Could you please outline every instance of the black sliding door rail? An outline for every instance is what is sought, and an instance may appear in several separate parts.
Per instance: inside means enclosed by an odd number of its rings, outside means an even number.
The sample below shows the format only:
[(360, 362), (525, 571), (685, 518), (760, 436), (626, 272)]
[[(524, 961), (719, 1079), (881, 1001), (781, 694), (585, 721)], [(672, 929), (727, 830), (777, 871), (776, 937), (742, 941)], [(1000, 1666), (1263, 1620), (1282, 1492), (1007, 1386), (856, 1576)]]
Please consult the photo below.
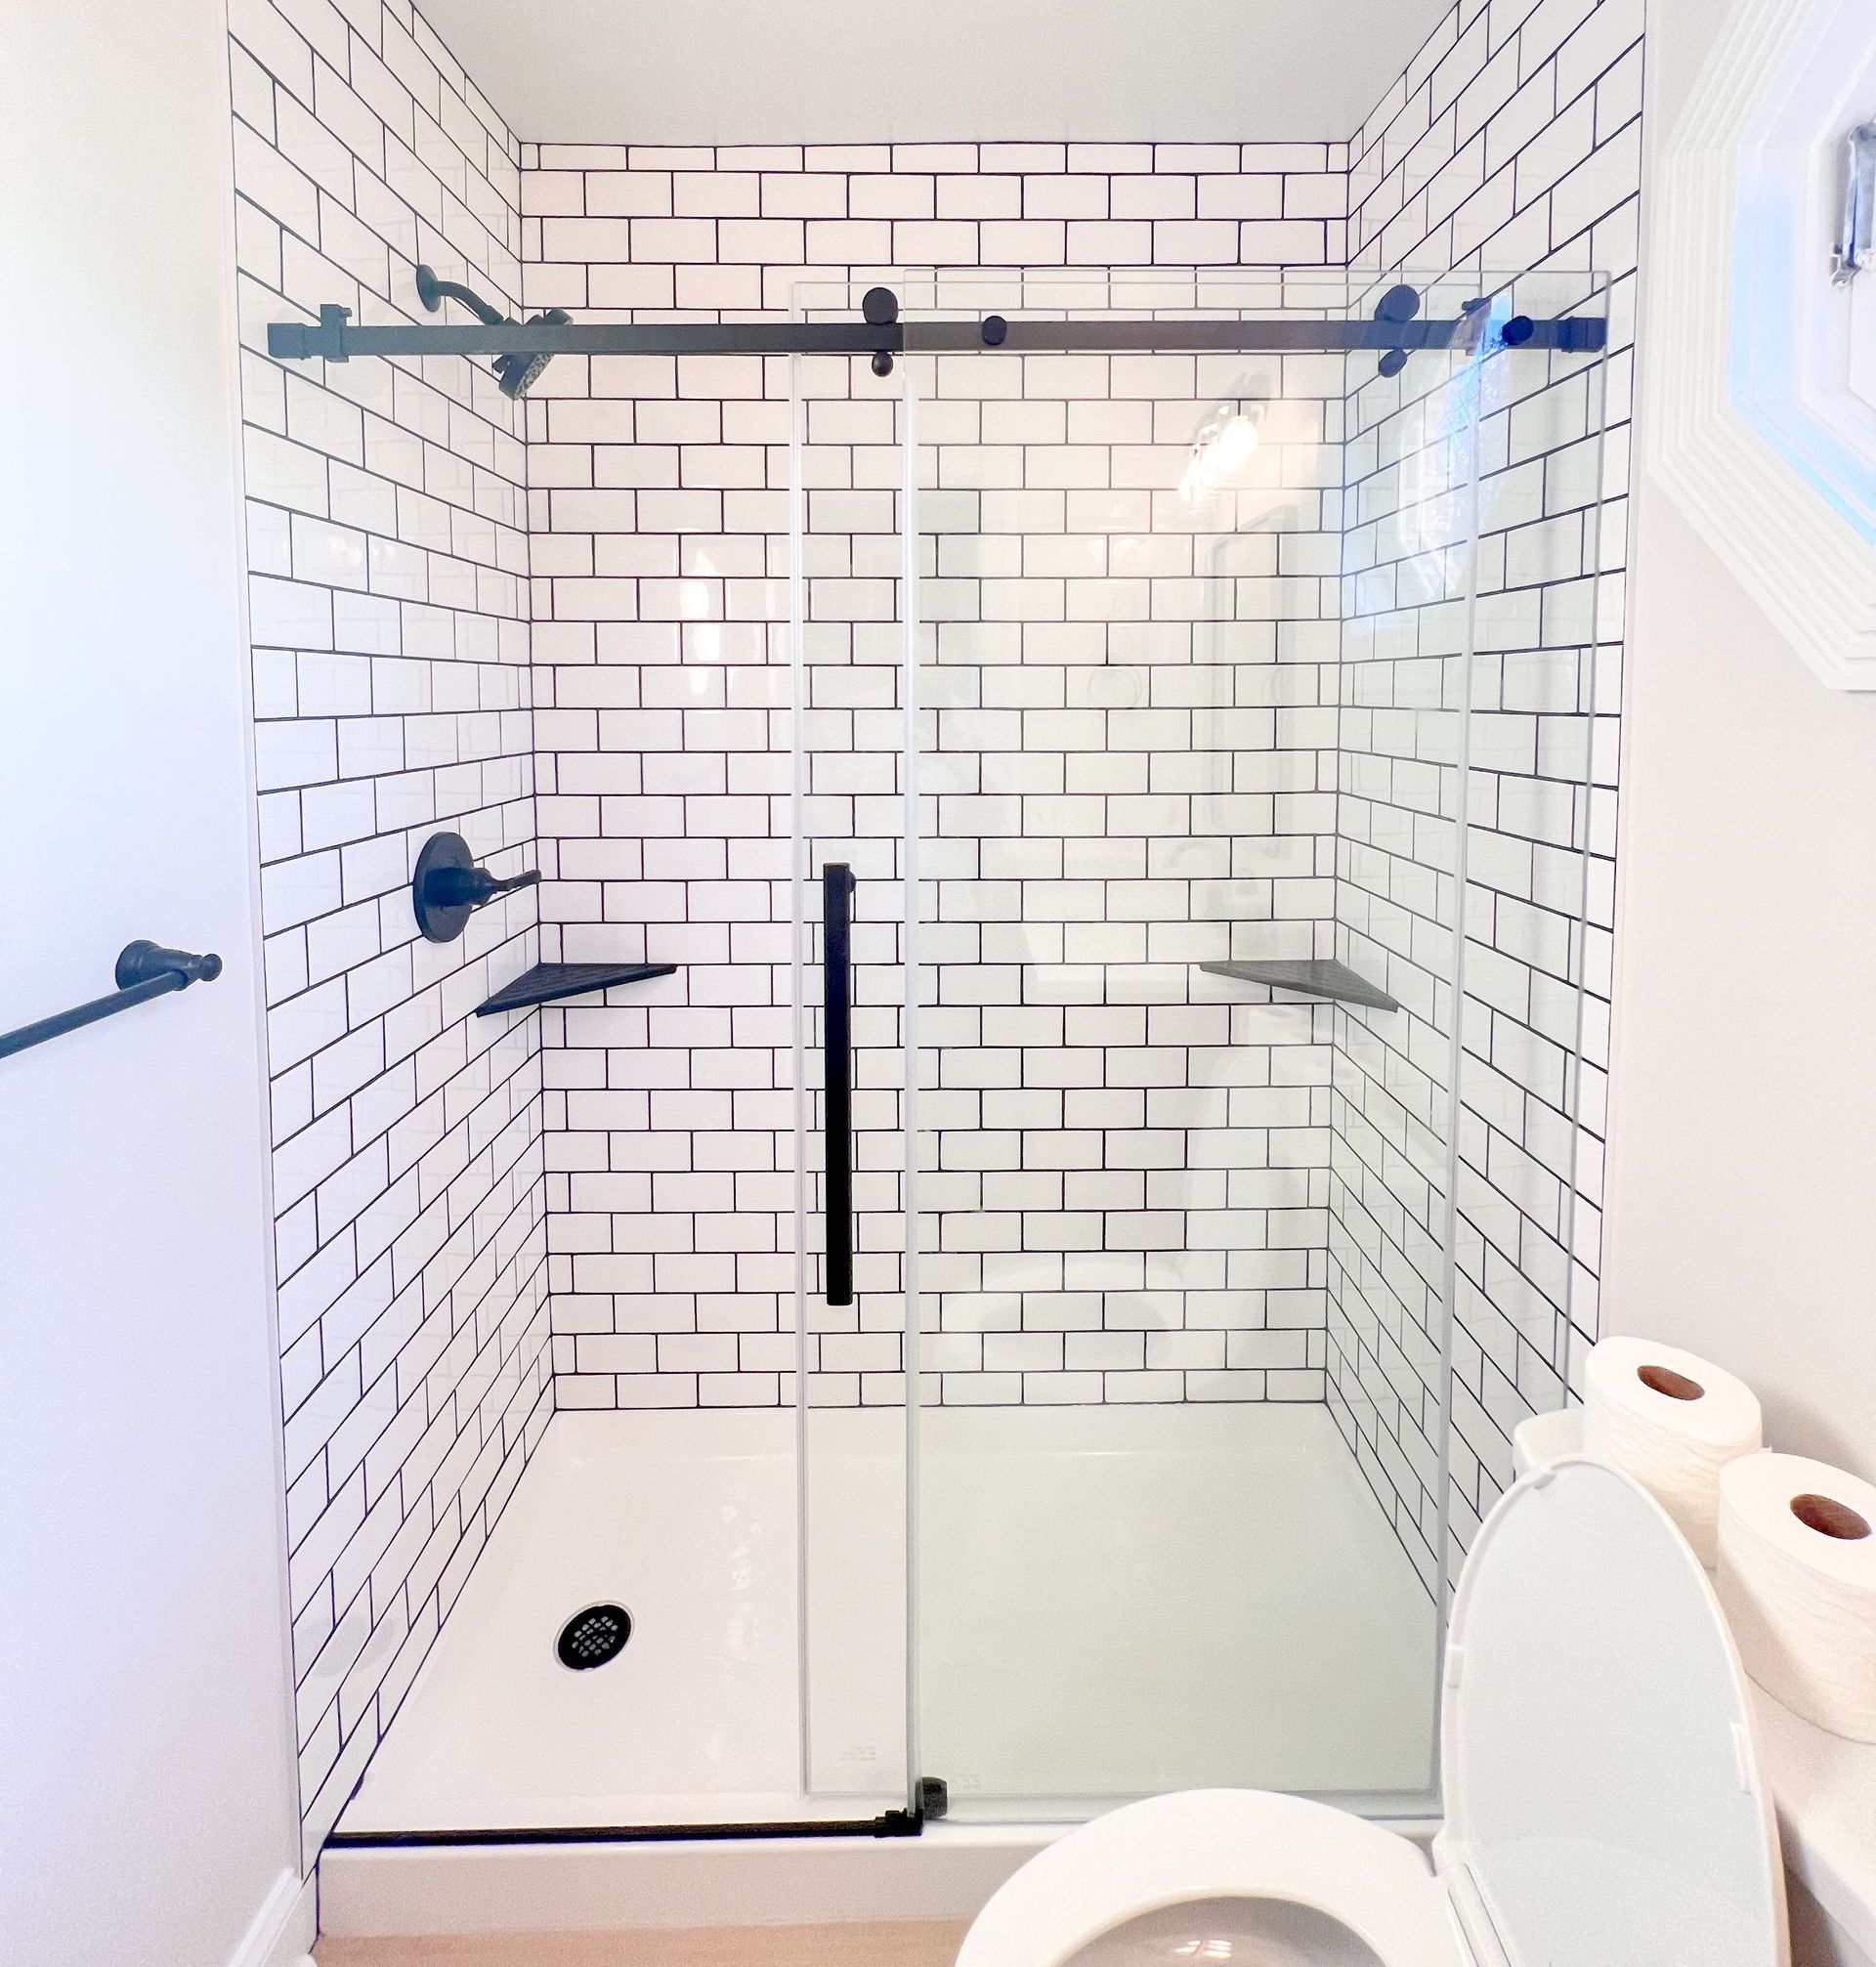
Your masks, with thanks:
[(222, 960), (214, 954), (197, 955), (141, 940), (129, 943), (119, 955), (115, 967), (116, 990), (106, 996), (0, 1035), (0, 1057), (9, 1056), (116, 1014), (160, 996), (182, 991), (197, 981), (211, 981), (221, 973)]
[(829, 1305), (845, 1306), (853, 1304), (853, 1180), (851, 991), (851, 921), (856, 881), (849, 864), (830, 863), (824, 867), (824, 1050), (826, 1266), (825, 1297)]
[[(975, 320), (894, 321), (611, 322), (353, 325), (345, 308), (326, 305), (317, 322), (274, 322), (268, 326), (268, 354), (279, 359), (340, 362), (366, 357), (614, 355), (894, 355), (993, 350), (1008, 353), (1421, 351), (1462, 346), (1474, 330), (1471, 319), (1346, 321), (1296, 318), (1253, 320), (1007, 320), (994, 315)], [(1597, 316), (1568, 316), (1547, 321), (1515, 315), (1500, 328), (1506, 346), (1592, 353), (1606, 345), (1606, 321)]]
[(357, 1831), (333, 1830), (325, 1842), (328, 1849), (417, 1849), (687, 1842), (730, 1842), (753, 1839), (896, 1838), (920, 1836), (925, 1817), (923, 1812), (892, 1809), (871, 1818), (723, 1822), (696, 1822), (659, 1825), (607, 1825)]

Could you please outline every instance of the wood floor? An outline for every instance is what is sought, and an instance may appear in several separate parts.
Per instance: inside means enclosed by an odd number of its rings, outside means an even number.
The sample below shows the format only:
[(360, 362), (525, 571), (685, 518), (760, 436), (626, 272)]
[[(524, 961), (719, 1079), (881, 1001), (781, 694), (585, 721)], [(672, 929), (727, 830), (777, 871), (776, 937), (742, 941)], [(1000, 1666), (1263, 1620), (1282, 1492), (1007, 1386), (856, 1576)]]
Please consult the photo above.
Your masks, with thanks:
[(606, 1934), (549, 1934), (440, 1939), (321, 1939), (315, 1951), (320, 1967), (951, 1967), (966, 1927), (960, 1922), (894, 1922), (671, 1930)]

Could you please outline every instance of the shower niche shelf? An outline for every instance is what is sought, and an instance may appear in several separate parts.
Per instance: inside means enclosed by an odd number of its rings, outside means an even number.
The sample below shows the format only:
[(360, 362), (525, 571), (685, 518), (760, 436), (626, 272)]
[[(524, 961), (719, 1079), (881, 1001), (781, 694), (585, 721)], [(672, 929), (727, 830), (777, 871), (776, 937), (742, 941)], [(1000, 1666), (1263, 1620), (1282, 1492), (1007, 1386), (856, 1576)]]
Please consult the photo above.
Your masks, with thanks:
[(673, 974), (677, 966), (669, 963), (544, 962), (528, 969), (478, 1006), (476, 1015), (485, 1016), (605, 990), (610, 987)]
[(1335, 960), (1233, 960), (1201, 962), (1199, 966), (1205, 972), (1289, 991), (1388, 1010), (1400, 1008), (1399, 1002), (1344, 964)]

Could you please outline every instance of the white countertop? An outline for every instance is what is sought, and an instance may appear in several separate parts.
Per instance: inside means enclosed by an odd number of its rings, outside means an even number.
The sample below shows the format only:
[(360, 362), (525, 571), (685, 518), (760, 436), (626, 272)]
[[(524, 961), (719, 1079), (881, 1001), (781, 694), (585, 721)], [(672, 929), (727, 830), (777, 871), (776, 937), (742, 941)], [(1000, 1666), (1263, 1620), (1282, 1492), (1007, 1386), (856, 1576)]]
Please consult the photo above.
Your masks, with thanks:
[(1777, 1812), (1785, 1863), (1858, 1946), (1876, 1957), (1876, 1745), (1847, 1740), (1806, 1722), (1755, 1685), (1756, 1716), (1760, 1742)]

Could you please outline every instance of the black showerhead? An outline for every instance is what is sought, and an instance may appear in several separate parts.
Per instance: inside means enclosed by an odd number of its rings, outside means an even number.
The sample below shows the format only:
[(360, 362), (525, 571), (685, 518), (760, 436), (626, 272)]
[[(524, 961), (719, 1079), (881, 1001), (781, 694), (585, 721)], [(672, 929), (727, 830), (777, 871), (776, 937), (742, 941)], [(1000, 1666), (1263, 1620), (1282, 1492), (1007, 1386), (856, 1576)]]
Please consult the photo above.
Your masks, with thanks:
[[(552, 359), (551, 354), (525, 355), (515, 354), (495, 358), (492, 364), (502, 394), (512, 399), (520, 399), (526, 395)], [(566, 325), (572, 318), (564, 309), (552, 308), (529, 318), (529, 325)]]
[[(416, 294), (426, 311), (437, 312), (446, 297), (453, 298), (470, 308), (486, 325), (512, 325), (516, 323), (463, 284), (440, 279), (430, 267), (420, 263), (415, 270)], [(553, 357), (549, 354), (512, 354), (495, 357), (491, 365), (501, 393), (513, 401), (526, 396)], [(529, 318), (528, 325), (566, 325), (572, 319), (564, 309), (552, 308)]]

